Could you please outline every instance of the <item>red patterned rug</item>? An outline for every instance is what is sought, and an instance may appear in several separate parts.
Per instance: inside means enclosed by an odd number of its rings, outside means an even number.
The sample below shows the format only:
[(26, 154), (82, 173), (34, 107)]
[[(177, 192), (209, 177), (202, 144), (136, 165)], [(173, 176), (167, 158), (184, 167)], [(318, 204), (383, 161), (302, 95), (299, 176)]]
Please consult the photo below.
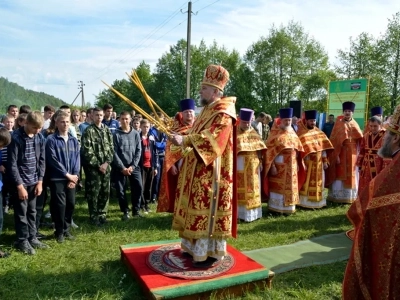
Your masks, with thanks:
[[(210, 269), (184, 269), (185, 263), (181, 263), (180, 253), (175, 252), (179, 250), (180, 240), (174, 240), (172, 241), (162, 241), (124, 245), (120, 247), (122, 260), (131, 271), (136, 281), (142, 286), (143, 292), (148, 299), (210, 299), (210, 295), (212, 294), (219, 299), (224, 297), (236, 295), (240, 296), (247, 291), (257, 288), (261, 288), (270, 287), (274, 273), (270, 271), (254, 260), (229, 245), (227, 249), (229, 254), (226, 259), (218, 263)], [(202, 278), (195, 279), (195, 273), (188, 275), (187, 270), (191, 270), (196, 272), (202, 272)], [(160, 267), (155, 267), (156, 258), (152, 257), (152, 253), (157, 254)], [(165, 271), (161, 272), (155, 269), (166, 267)], [(155, 262), (149, 265), (149, 260)], [(181, 265), (175, 270), (176, 265)], [(172, 276), (167, 276), (168, 271)], [(180, 277), (176, 276), (178, 273)]]
[(197, 279), (207, 279), (217, 277), (230, 270), (235, 265), (235, 261), (232, 255), (228, 253), (223, 259), (216, 262), (210, 268), (202, 269), (196, 268), (192, 266), (192, 258), (182, 255), (181, 247), (179, 243), (175, 244), (165, 245), (151, 251), (147, 257), (146, 263), (152, 270), (165, 276), (177, 278), (196, 280)]

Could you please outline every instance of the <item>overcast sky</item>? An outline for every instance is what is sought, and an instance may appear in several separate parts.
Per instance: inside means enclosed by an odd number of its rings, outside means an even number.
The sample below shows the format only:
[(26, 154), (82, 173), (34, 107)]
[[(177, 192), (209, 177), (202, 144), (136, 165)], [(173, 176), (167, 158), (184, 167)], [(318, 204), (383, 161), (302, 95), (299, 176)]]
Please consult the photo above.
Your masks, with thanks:
[[(154, 69), (157, 59), (181, 38), (186, 39), (187, 14), (181, 13), (187, 11), (187, 1), (177, 0), (73, 0), (66, 1), (56, 0), (0, 0), (0, 75), (26, 88), (44, 92), (60, 98), (70, 104), (79, 91), (76, 82), (81, 79), (85, 84), (85, 97), (87, 101), (94, 102), (94, 97), (104, 88), (101, 79), (111, 84), (115, 79), (125, 78), (125, 72), (135, 67), (144, 59)], [(365, 31), (377, 37), (385, 31), (388, 18), (400, 10), (400, 0), (357, 0), (353, 1), (333, 0), (285, 0), (193, 0), (193, 12), (198, 13), (192, 16), (192, 44), (198, 44), (202, 38), (209, 45), (215, 40), (228, 49), (236, 49), (243, 55), (251, 44), (267, 34), (272, 25), (285, 25), (291, 20), (299, 22), (307, 32), (324, 46), (330, 57), (330, 61), (334, 63), (337, 49), (348, 49), (350, 36), (355, 37)]]

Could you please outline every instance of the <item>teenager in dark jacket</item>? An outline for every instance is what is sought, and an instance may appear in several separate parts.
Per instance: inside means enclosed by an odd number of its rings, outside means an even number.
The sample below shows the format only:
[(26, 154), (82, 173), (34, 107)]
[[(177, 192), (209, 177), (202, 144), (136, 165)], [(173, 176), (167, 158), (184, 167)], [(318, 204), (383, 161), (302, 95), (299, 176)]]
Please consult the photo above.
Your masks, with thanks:
[(35, 254), (34, 248), (48, 248), (48, 246), (37, 239), (36, 234), (36, 197), (42, 193), (43, 185), (43, 179), (45, 171), (45, 141), (40, 131), (44, 121), (41, 112), (37, 111), (28, 113), (25, 125), (12, 133), (12, 140), (8, 148), (8, 164), (10, 172), (10, 180), (16, 196), (14, 206), (14, 212), (15, 226), (17, 238), (15, 246), (18, 250), (31, 255)]
[(51, 196), (50, 205), (51, 215), (55, 225), (55, 237), (58, 243), (64, 242), (65, 237), (73, 241), (74, 238), (70, 231), (75, 204), (75, 190), (78, 178), (80, 167), (80, 151), (78, 139), (74, 137), (68, 132), (70, 124), (70, 118), (68, 114), (64, 112), (60, 112), (55, 120), (57, 129), (54, 134), (50, 135), (47, 139), (46, 146), (46, 167), (50, 175), (50, 188)]
[(140, 165), (141, 155), (141, 139), (139, 133), (130, 126), (131, 119), (130, 112), (125, 111), (120, 114), (120, 121), (121, 127), (115, 130), (113, 137), (114, 145), (114, 151), (113, 168), (115, 172), (116, 188), (120, 209), (123, 214), (122, 220), (130, 219), (128, 202), (126, 198), (126, 187), (125, 183), (127, 179), (129, 180), (131, 195), (132, 213), (134, 217), (140, 217), (140, 204), (142, 193), (142, 177)]

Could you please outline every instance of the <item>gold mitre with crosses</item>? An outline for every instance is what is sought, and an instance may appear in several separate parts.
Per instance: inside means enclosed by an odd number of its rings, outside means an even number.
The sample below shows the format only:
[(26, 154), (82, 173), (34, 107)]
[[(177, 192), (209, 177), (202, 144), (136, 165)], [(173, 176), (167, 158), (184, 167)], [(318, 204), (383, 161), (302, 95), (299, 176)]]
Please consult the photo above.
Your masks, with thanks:
[(400, 105), (398, 105), (395, 109), (394, 113), (389, 121), (387, 129), (391, 131), (396, 134), (400, 134)]
[(219, 65), (209, 65), (205, 71), (205, 73), (203, 79), (202, 84), (207, 85), (218, 88), (219, 90), (223, 91), (226, 85), (229, 80), (229, 73), (226, 69)]

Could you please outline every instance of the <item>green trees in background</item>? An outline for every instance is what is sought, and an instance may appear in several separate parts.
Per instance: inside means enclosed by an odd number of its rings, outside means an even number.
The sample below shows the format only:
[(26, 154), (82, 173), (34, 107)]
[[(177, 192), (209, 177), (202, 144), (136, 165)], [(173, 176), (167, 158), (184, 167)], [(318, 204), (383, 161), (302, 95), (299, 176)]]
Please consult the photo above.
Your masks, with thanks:
[[(299, 23), (292, 21), (285, 25), (271, 27), (266, 34), (250, 46), (242, 58), (236, 50), (227, 49), (216, 41), (208, 46), (203, 39), (198, 45), (191, 45), (191, 97), (197, 100), (204, 69), (211, 63), (223, 65), (229, 71), (231, 80), (225, 90), (225, 95), (233, 95), (237, 97), (237, 107), (248, 107), (258, 111), (264, 111), (274, 115), (281, 107), (288, 106), (290, 100), (302, 100), (304, 109), (326, 110), (327, 86), (330, 80), (358, 78), (370, 78), (370, 107), (379, 105), (384, 107), (386, 112), (392, 112), (400, 97), (400, 12), (389, 18), (386, 31), (377, 39), (366, 33), (349, 39), (349, 49), (338, 49), (335, 63), (331, 65), (325, 48), (306, 31)], [(186, 41), (181, 39), (159, 58), (153, 73), (144, 61), (137, 66), (136, 70), (147, 92), (168, 115), (172, 115), (179, 109), (178, 102), (186, 97)], [(113, 86), (138, 105), (148, 111), (148, 107), (140, 93), (134, 85), (126, 79), (114, 80)], [(97, 97), (97, 105), (101, 106), (107, 102), (112, 104), (117, 111), (131, 108), (106, 88)]]

